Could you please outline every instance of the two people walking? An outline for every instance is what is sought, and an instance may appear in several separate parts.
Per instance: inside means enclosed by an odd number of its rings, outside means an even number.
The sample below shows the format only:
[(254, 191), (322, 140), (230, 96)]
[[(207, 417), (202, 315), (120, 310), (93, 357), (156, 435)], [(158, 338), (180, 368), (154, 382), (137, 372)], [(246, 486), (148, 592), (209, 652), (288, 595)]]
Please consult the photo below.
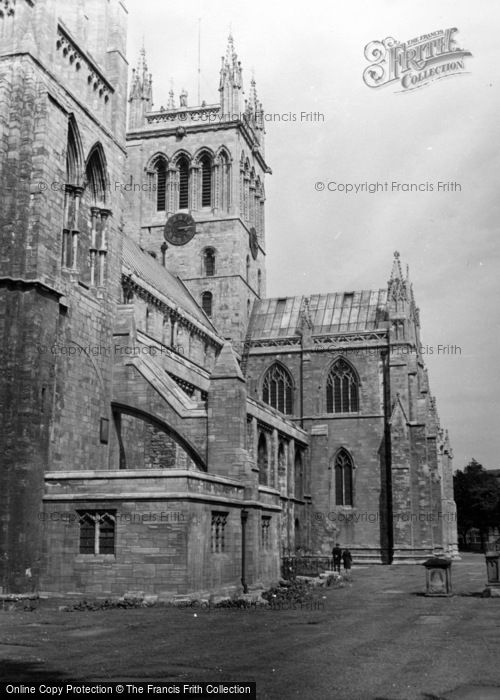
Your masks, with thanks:
[(333, 562), (333, 570), (340, 573), (341, 561), (343, 562), (344, 570), (348, 572), (351, 568), (352, 562), (352, 555), (347, 548), (343, 550), (340, 547), (339, 543), (336, 543), (332, 550)]

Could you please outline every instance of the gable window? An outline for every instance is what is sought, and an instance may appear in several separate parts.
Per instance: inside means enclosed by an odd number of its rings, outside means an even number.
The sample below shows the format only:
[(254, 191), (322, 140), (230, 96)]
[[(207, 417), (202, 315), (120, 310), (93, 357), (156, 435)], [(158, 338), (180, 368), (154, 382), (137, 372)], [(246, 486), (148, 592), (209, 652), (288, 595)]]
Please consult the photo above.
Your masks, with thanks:
[(92, 555), (103, 554), (115, 554), (115, 543), (116, 515), (115, 511), (85, 511), (79, 513), (80, 534), (79, 549), (79, 553)]
[(264, 378), (262, 398), (265, 403), (288, 415), (293, 413), (292, 390), (292, 380), (290, 374), (282, 365), (275, 363), (267, 372)]
[(335, 470), (335, 499), (336, 505), (353, 506), (353, 465), (352, 458), (343, 447), (336, 456), (334, 468)]
[(352, 367), (342, 359), (338, 359), (334, 364), (328, 376), (326, 391), (326, 409), (327, 413), (342, 413), (357, 412), (359, 409), (359, 387), (357, 377)]

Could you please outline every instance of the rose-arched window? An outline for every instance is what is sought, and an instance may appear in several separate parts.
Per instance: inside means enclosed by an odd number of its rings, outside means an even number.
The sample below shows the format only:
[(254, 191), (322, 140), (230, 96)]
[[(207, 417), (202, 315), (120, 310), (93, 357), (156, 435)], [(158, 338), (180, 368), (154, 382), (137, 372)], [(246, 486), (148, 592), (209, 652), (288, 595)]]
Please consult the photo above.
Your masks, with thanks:
[(335, 475), (335, 501), (336, 505), (353, 506), (353, 462), (349, 453), (343, 448), (336, 454), (334, 467)]
[(357, 376), (352, 367), (344, 359), (339, 359), (333, 366), (327, 378), (326, 397), (326, 409), (327, 413), (342, 413), (357, 412), (359, 409), (359, 384)]

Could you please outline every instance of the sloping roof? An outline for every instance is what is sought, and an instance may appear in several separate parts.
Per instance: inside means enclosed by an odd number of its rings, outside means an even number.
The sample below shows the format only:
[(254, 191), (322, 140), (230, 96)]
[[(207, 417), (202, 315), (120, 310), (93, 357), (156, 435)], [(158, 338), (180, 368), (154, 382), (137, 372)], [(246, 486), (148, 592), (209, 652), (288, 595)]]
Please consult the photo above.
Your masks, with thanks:
[(139, 284), (141, 280), (165, 297), (173, 304), (191, 315), (213, 335), (216, 331), (202, 310), (198, 305), (182, 282), (168, 271), (155, 259), (149, 254), (144, 252), (130, 237), (123, 236), (123, 255), (122, 262), (123, 272), (134, 276)]
[(305, 313), (308, 305), (308, 314), (313, 326), (312, 333), (316, 335), (375, 330), (380, 327), (382, 322), (387, 319), (387, 289), (361, 291), (313, 295), (309, 297), (295, 297), (264, 299), (255, 303), (252, 318), (252, 339), (296, 336), (299, 329), (301, 313)]

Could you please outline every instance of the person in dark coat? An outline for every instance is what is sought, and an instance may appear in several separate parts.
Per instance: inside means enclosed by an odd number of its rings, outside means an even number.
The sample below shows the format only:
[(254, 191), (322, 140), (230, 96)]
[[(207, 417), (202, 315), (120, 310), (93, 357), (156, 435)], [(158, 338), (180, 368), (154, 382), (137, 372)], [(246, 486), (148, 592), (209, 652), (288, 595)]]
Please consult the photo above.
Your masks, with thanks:
[(339, 543), (336, 543), (332, 550), (333, 564), (333, 570), (336, 571), (340, 572), (342, 553)]
[(348, 549), (346, 547), (342, 553), (342, 557), (344, 569), (345, 571), (349, 571), (351, 569), (352, 561), (352, 555)]

